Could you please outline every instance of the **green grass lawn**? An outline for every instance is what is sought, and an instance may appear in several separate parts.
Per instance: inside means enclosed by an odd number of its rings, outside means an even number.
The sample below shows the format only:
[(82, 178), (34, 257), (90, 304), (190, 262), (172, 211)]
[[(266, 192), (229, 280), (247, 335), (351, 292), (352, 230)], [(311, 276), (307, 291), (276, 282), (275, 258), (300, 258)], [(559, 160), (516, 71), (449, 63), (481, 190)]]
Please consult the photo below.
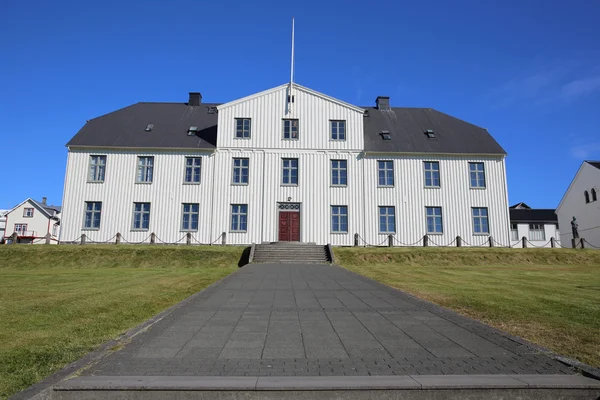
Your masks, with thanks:
[(578, 359), (593, 366), (600, 367), (600, 251), (588, 250), (542, 249), (392, 248), (334, 248), (337, 263), (355, 272), (469, 316), (562, 354)]
[(7, 246), (0, 246), (0, 398), (5, 398), (44, 378), (108, 340), (116, 337), (145, 320), (238, 269), (238, 264), (243, 247), (225, 247), (97, 246)]

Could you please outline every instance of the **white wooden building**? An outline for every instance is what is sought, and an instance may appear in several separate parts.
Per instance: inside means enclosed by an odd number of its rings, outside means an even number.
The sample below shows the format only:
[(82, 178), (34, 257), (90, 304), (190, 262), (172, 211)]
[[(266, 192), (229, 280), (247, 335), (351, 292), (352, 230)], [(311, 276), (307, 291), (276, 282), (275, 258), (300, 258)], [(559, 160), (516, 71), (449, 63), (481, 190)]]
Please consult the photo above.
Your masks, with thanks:
[(92, 241), (106, 241), (119, 232), (129, 242), (145, 241), (153, 231), (158, 241), (176, 242), (190, 231), (196, 244), (216, 241), (224, 231), (229, 245), (282, 241), (314, 242), (318, 244), (353, 245), (355, 233), (360, 236), (360, 244), (384, 244), (391, 233), (395, 245), (412, 244), (428, 233), (430, 245), (450, 243), (460, 235), (464, 245), (486, 243), (491, 235), (499, 243), (508, 244), (510, 237), (505, 161), (505, 152), (486, 130), (432, 109), (390, 107), (388, 97), (378, 97), (375, 106), (358, 107), (296, 84), (287, 84), (223, 104), (203, 103), (200, 93), (191, 93), (187, 103), (138, 103), (89, 121), (69, 142), (63, 209), (61, 241), (74, 241), (84, 234)]
[(600, 201), (598, 201), (600, 196), (600, 161), (584, 161), (580, 167), (558, 206), (556, 210), (559, 225), (561, 229), (561, 241), (565, 247), (572, 247), (572, 236), (571, 221), (575, 217), (578, 224), (578, 230), (580, 238), (584, 238), (588, 244), (600, 249)]
[(50, 244), (57, 244), (60, 231), (61, 207), (47, 204), (45, 196), (42, 201), (38, 201), (28, 198), (4, 214), (4, 220), (5, 228), (3, 232), (3, 238), (6, 242), (16, 233), (18, 242), (23, 243), (42, 244), (46, 243), (46, 235), (50, 234), (51, 239)]
[(523, 246), (523, 237), (525, 239), (527, 247), (552, 247), (551, 239), (555, 240), (554, 247), (560, 247), (560, 232), (558, 226), (558, 220), (554, 209), (534, 209), (522, 202), (510, 207), (509, 213), (510, 215), (510, 221), (511, 247), (516, 247), (518, 248)]

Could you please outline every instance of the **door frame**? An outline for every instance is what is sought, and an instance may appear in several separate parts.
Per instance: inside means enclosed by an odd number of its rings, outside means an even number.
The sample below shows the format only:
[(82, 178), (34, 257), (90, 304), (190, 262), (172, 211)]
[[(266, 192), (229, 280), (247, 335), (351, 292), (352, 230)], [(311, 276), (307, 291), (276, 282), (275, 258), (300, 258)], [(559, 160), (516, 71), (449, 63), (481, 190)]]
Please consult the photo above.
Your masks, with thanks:
[(299, 215), (300, 224), (299, 222), (299, 240), (295, 243), (302, 243), (302, 208), (301, 203), (295, 202), (277, 202), (277, 216), (276, 223), (277, 241), (279, 241), (279, 234), (280, 234), (279, 230), (280, 212), (297, 212)]

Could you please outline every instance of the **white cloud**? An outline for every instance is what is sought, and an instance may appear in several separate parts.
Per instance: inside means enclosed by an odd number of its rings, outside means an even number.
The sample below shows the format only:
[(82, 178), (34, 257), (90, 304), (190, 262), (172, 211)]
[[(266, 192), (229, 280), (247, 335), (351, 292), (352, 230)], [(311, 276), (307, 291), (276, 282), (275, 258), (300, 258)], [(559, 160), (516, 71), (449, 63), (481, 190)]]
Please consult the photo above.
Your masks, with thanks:
[(561, 94), (564, 99), (568, 101), (572, 101), (578, 98), (586, 96), (600, 89), (600, 76), (597, 76), (589, 78), (574, 80), (562, 86), (561, 90)]
[(593, 143), (582, 144), (574, 146), (570, 148), (570, 153), (574, 158), (582, 160), (583, 159), (588, 159), (593, 156), (600, 154), (600, 142), (591, 142)]

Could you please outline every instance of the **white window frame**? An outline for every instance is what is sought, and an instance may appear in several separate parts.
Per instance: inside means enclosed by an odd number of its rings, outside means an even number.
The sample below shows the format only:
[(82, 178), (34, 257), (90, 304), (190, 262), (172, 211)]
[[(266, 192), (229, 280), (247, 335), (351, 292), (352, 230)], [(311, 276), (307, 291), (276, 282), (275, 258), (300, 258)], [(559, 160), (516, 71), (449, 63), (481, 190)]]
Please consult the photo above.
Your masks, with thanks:
[[(149, 230), (151, 214), (151, 202), (133, 202), (133, 210), (132, 231), (147, 231)], [(143, 226), (144, 220), (144, 215), (148, 214), (148, 226), (146, 227)], [(139, 213), (139, 227), (136, 227), (136, 217)], [(140, 211), (136, 210), (136, 205), (140, 205), (142, 207)], [(148, 208), (146, 211), (144, 208), (147, 204)]]
[(28, 224), (24, 223), (15, 223), (14, 228), (14, 232), (17, 233), (18, 236), (24, 236), (27, 232), (27, 230)]
[(185, 157), (184, 183), (189, 184), (201, 184), (202, 164), (202, 157)]
[[(378, 206), (378, 230), (380, 234), (391, 234), (396, 232), (395, 206)], [(385, 229), (387, 230), (382, 230), (381, 219), (383, 216), (385, 219)], [(390, 220), (391, 216), (394, 225), (393, 230), (389, 230)], [(386, 209), (386, 213), (382, 214), (382, 210)], [(389, 214), (389, 209), (391, 209), (393, 213)]]
[[(332, 205), (330, 209), (331, 213), (331, 233), (339, 234), (344, 233), (342, 234), (348, 233), (348, 205)], [(333, 221), (337, 218), (337, 224)], [(345, 224), (345, 230), (343, 228)], [(336, 230), (336, 225), (338, 226)]]
[[(473, 234), (475, 235), (490, 235), (489, 214), (489, 209), (486, 207), (472, 207), (471, 216), (472, 214)], [(488, 231), (483, 231), (477, 232), (476, 227), (477, 226), (476, 221), (479, 221), (479, 226), (482, 227), (482, 223), (485, 219)], [(485, 210), (485, 215), (481, 215), (481, 210)], [(477, 216), (476, 214), (477, 209)]]
[(531, 223), (528, 225), (529, 229), (529, 240), (534, 241), (546, 241), (545, 228), (544, 224), (538, 223)]
[[(84, 201), (84, 213), (83, 230), (99, 230), (101, 226), (102, 216), (102, 202), (98, 201)], [(95, 220), (96, 222), (95, 216), (98, 215), (98, 223), (95, 227)], [(88, 220), (88, 214), (91, 215)], [(90, 222), (88, 227), (88, 221)]]
[[(282, 140), (299, 140), (299, 119), (289, 119), (285, 118), (287, 119), (283, 119), (283, 128), (282, 135), (283, 133)], [(295, 132), (295, 137), (293, 136)], [(294, 125), (295, 122), (295, 127)]]
[[(486, 189), (486, 183), (485, 162), (469, 162), (469, 184), (471, 189)], [(478, 169), (479, 166), (481, 166), (481, 170)], [(471, 169), (475, 166), (475, 170)], [(473, 184), (475, 180), (475, 186)]]
[[(248, 218), (248, 204), (231, 204), (230, 211), (231, 211), (230, 224), (230, 232), (247, 232)], [(242, 218), (244, 219), (245, 229), (242, 229)], [(234, 217), (237, 217), (237, 219), (234, 227)], [(242, 207), (245, 207), (245, 212), (242, 211)], [(238, 207), (236, 211), (235, 207)]]
[(154, 156), (137, 156), (136, 183), (149, 184), (153, 182), (154, 172)]
[[(330, 140), (335, 141), (346, 141), (347, 135), (347, 125), (346, 120), (330, 120)], [(344, 131), (340, 134), (340, 127)], [(334, 132), (335, 129), (335, 134)]]
[[(378, 187), (395, 187), (394, 164), (393, 160), (377, 160), (377, 179)], [(383, 170), (384, 174), (384, 184), (381, 184), (380, 175)], [(392, 182), (390, 185), (388, 182), (390, 175)], [(391, 169), (387, 167), (391, 164)], [(382, 163), (384, 164), (382, 169)]]
[(234, 139), (247, 140), (251, 139), (252, 122), (251, 118), (247, 118), (241, 117), (243, 118), (234, 118)]
[[(441, 188), (440, 165), (439, 161), (424, 161), (423, 164), (424, 169), (425, 187), (428, 188)], [(431, 184), (428, 184), (428, 179), (430, 180)], [(437, 185), (436, 183), (437, 178)]]
[(511, 226), (511, 241), (518, 241), (519, 239), (518, 228), (518, 224), (514, 223), (512, 223)]
[[(347, 160), (341, 159), (331, 160), (330, 167), (331, 165), (331, 185), (333, 186), (346, 187), (348, 183), (347, 184), (348, 178), (348, 169), (347, 164), (348, 164)], [(341, 174), (343, 170), (345, 173), (345, 182), (342, 183), (342, 176)], [(335, 179), (337, 177), (338, 182), (336, 184)]]
[(106, 165), (106, 155), (90, 155), (89, 160), (88, 173), (88, 177), (87, 182), (94, 183), (103, 183), (105, 179)]
[[(23, 211), (23, 217), (26, 218), (32, 218), (34, 215), (34, 208), (32, 207), (25, 207)], [(31, 211), (30, 213), (28, 212)]]
[[(428, 235), (442, 235), (444, 232), (443, 218), (443, 214), (442, 207), (438, 206), (426, 206), (426, 231)], [(430, 231), (430, 222), (429, 224), (430, 219), (433, 219), (433, 225), (434, 229)], [(439, 219), (439, 231), (437, 222)], [(435, 212), (439, 210), (439, 215)], [(429, 214), (431, 210), (432, 214)]]
[(58, 229), (59, 225), (55, 223), (54, 225), (53, 223), (52, 236), (56, 237), (58, 232)]
[[(281, 184), (283, 186), (299, 186), (299, 158), (281, 158), (282, 162), (281, 167), (282, 167)], [(296, 172), (296, 183), (292, 182), (293, 174), (294, 169)], [(286, 177), (285, 175), (285, 171), (288, 171), (288, 182), (285, 181)], [(294, 160), (296, 164), (294, 168), (293, 164)], [(290, 162), (288, 166), (286, 166), (286, 162)]]
[[(182, 214), (181, 227), (181, 231), (190, 232), (194, 232), (198, 231), (199, 221), (199, 203), (182, 203)], [(193, 225), (193, 219), (194, 215), (196, 218), (196, 225), (194, 229)], [(189, 209), (186, 212), (186, 207)], [(194, 207), (197, 209), (194, 211)], [(185, 220), (187, 215), (187, 221)]]
[[(234, 157), (232, 160), (232, 185), (249, 185), (249, 158)], [(244, 175), (244, 171), (246, 171), (246, 182), (243, 181)], [(236, 181), (236, 176), (240, 177), (237, 183)], [(238, 160), (240, 165), (235, 165)], [(243, 165), (245, 161), (247, 165)]]

